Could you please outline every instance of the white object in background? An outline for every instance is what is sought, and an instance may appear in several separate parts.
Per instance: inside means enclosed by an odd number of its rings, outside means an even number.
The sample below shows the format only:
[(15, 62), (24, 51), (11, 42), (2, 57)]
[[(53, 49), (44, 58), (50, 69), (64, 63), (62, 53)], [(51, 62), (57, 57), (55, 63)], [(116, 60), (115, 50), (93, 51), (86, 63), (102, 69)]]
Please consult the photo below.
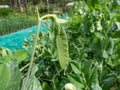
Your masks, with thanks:
[(76, 90), (75, 86), (71, 83), (67, 83), (66, 85), (65, 83), (65, 90)]
[(64, 6), (73, 6), (74, 4), (74, 2), (69, 2), (71, 3), (68, 3)]
[(9, 8), (9, 5), (0, 5), (0, 8)]

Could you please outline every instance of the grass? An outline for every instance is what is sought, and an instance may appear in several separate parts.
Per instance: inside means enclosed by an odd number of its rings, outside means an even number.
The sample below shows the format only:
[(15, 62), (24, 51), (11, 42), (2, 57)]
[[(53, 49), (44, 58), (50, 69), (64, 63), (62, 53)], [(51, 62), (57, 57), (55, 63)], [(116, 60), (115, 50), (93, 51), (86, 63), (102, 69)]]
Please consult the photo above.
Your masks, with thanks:
[(35, 15), (29, 15), (22, 13), (13, 13), (11, 14), (6, 17), (2, 16), (4, 17), (0, 17), (0, 35), (3, 35), (15, 32), (20, 30), (23, 29), (30, 27), (37, 24), (37, 16)]

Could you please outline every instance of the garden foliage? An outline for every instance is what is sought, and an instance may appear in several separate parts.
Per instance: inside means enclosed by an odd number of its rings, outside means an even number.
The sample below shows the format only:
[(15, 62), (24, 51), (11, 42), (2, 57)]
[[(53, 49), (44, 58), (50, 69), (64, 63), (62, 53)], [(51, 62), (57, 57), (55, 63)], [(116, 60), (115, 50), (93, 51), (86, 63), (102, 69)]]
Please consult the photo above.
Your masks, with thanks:
[[(34, 36), (30, 38), (33, 41), (38, 41), (34, 45), (34, 47), (28, 42), (25, 46), (25, 50), (19, 50), (11, 53), (9, 50), (2, 48), (0, 50), (0, 72), (1, 70), (0, 77), (0, 86), (1, 90), (15, 90), (64, 90), (64, 85), (67, 83), (71, 83), (75, 86), (77, 90), (119, 90), (120, 88), (120, 69), (119, 71), (120, 65), (120, 38), (119, 40), (120, 34), (120, 4), (119, 0), (100, 0), (102, 1), (96, 0), (81, 0), (74, 5), (73, 10), (70, 15), (67, 24), (61, 21), (54, 15), (50, 15), (43, 16), (46, 20), (47, 16), (54, 22), (49, 27), (51, 31), (47, 33), (39, 33), (37, 32), (35, 40), (33, 40)], [(27, 69), (25, 64), (29, 62), (31, 53), (31, 48), (34, 48), (35, 52), (31, 54), (33, 55), (34, 62), (30, 63), (30, 67), (31, 67), (29, 75), (26, 77), (27, 72), (28, 68)], [(39, 18), (40, 22), (43, 19)], [(20, 70), (17, 68), (21, 68)]]

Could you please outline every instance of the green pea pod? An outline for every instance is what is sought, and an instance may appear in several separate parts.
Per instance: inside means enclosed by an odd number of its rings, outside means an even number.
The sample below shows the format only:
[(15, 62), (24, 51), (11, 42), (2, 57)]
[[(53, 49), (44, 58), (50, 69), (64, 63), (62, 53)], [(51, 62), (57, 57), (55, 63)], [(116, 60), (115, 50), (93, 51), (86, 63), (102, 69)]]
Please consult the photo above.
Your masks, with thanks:
[(66, 33), (64, 29), (60, 24), (59, 27), (60, 25), (58, 32), (56, 36), (56, 43), (58, 55), (60, 65), (62, 69), (66, 70), (69, 63), (69, 58), (70, 60), (69, 55), (68, 46), (68, 42)]

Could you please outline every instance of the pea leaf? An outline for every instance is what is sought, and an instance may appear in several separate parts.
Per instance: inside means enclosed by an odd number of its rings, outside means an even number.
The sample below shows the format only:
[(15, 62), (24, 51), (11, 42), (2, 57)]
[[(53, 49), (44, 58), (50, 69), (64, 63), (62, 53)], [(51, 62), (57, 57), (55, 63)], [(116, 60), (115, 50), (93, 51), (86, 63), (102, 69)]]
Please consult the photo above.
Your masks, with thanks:
[(42, 89), (45, 90), (52, 90), (49, 85), (45, 82), (42, 84)]
[(22, 86), (21, 90), (42, 90), (42, 89), (41, 85), (39, 81), (36, 77), (35, 75), (37, 68), (38, 67), (34, 64), (33, 63), (33, 67), (30, 75), (28, 79), (25, 77), (23, 80)]
[(10, 65), (9, 70), (10, 68), (10, 74), (11, 76), (10, 81), (8, 85), (5, 90), (20, 90), (21, 76), (21, 74), (18, 67), (18, 63), (14, 61), (15, 62), (11, 62)]
[(0, 88), (1, 90), (5, 90), (5, 89), (8, 85), (10, 81), (11, 75), (10, 74), (10, 70), (6, 64), (0, 64)]
[(18, 50), (14, 52), (13, 55), (13, 59), (19, 61), (17, 62), (21, 62), (21, 61), (26, 59), (28, 56), (28, 52), (25, 50)]
[(0, 89), (3, 90), (20, 90), (21, 75), (17, 66), (17, 63), (13, 62), (9, 63), (3, 64), (0, 64)]
[(72, 75), (67, 75), (67, 76), (71, 83), (72, 83), (77, 87), (82, 88), (80, 89), (84, 88), (84, 84), (83, 84), (74, 77), (70, 76)]
[(81, 68), (79, 64), (81, 64), (75, 61), (72, 61), (70, 65), (71, 65), (72, 69), (74, 72), (74, 73), (79, 74), (81, 74)]
[(102, 89), (98, 83), (97, 82), (93, 82), (91, 88), (91, 90), (102, 90)]

